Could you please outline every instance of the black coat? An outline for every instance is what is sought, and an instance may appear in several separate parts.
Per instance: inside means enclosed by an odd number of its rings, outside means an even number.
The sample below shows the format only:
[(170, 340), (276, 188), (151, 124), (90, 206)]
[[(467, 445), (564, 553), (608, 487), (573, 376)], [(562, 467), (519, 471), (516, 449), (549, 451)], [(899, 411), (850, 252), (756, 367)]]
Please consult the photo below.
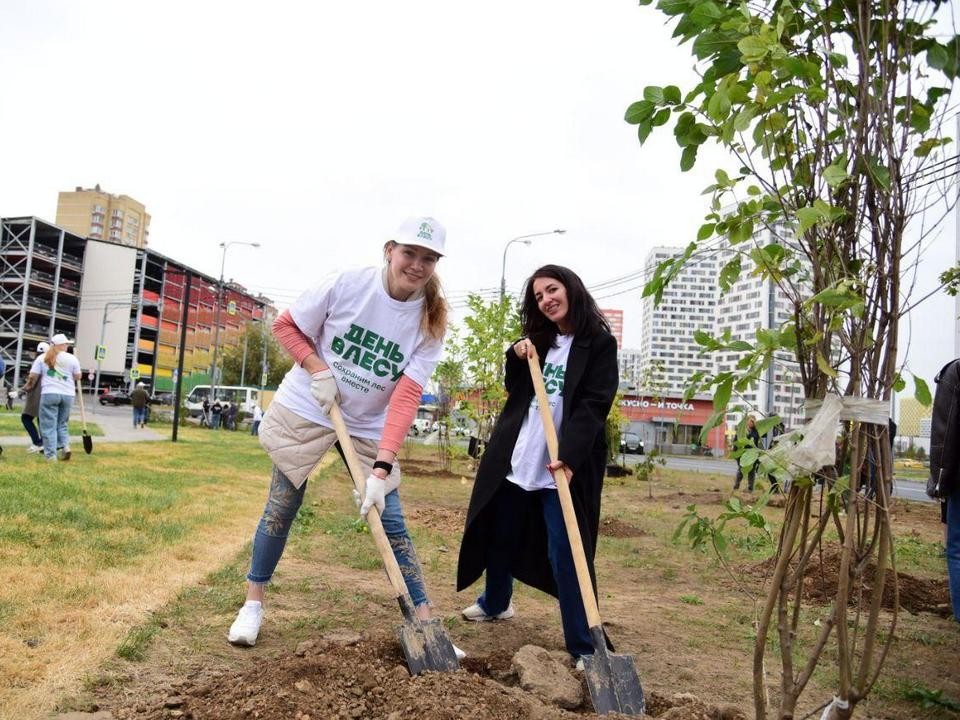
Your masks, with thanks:
[[(604, 426), (619, 384), (616, 341), (610, 334), (604, 332), (592, 337), (575, 337), (570, 349), (564, 379), (562, 420), (559, 432), (559, 457), (573, 472), (570, 489), (591, 577), (596, 585), (593, 564), (600, 517), (601, 495), (607, 455)], [(535, 393), (526, 360), (519, 359), (510, 347), (506, 354), (505, 384), (508, 398), (481, 459), (469, 506), (458, 566), (457, 589), (464, 590), (484, 573), (490, 523), (489, 504), (506, 478), (516, 440)], [(556, 597), (557, 591), (547, 554), (547, 535), (542, 513), (531, 513), (522, 532), (521, 550), (514, 555), (511, 569), (514, 578)], [(541, 368), (546, 354), (541, 354)]]
[(960, 360), (953, 360), (941, 369), (935, 379), (937, 385), (932, 411), (930, 451), (930, 466), (931, 474), (927, 484), (927, 493), (932, 497), (944, 500), (953, 496), (960, 488)]

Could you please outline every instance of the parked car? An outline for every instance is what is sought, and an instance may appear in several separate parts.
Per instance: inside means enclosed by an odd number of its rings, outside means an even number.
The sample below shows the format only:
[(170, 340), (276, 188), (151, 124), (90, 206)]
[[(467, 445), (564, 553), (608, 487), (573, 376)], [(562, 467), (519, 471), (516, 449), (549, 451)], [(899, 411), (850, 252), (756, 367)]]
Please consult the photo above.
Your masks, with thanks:
[(99, 397), (99, 403), (102, 405), (112, 405), (116, 406), (121, 405), (129, 405), (131, 402), (129, 394), (124, 390), (105, 390)]
[(156, 405), (173, 405), (174, 400), (173, 393), (167, 392), (160, 392), (151, 396), (149, 402)]
[(631, 432), (625, 432), (621, 434), (620, 446), (621, 452), (625, 452), (631, 454), (644, 454), (644, 446), (642, 440), (638, 434)]
[(410, 428), (409, 432), (416, 436), (430, 432), (432, 424), (431, 420), (424, 418), (416, 418)]

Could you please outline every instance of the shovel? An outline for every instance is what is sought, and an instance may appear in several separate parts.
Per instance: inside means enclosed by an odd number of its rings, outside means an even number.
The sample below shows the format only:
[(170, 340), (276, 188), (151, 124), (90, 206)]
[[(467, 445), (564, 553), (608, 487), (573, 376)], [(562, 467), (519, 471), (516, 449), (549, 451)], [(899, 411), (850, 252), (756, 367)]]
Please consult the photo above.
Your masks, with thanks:
[(82, 429), (82, 442), (83, 448), (86, 454), (91, 454), (93, 449), (92, 437), (89, 435), (86, 424), (81, 384), (78, 380), (77, 386), (79, 399), (79, 405), (81, 413)]
[[(584, 672), (592, 702), (598, 715), (616, 712), (629, 715), (642, 715), (645, 710), (645, 700), (632, 655), (612, 654), (608, 650), (567, 480), (563, 470), (556, 470), (554, 475), (591, 638), (595, 653), (591, 656), (584, 656)], [(558, 460), (558, 442), (536, 350), (531, 348), (528, 354), (528, 361), (551, 461)]]
[[(406, 589), (406, 584), (382, 525), (379, 511), (374, 506), (365, 517), (385, 568), (386, 572), (404, 618), (403, 622), (397, 629), (397, 635), (406, 658), (410, 675), (418, 675), (425, 671), (455, 671), (459, 669), (459, 663), (451, 641), (440, 620), (434, 619), (423, 621), (416, 616), (414, 605)], [(330, 413), (343, 455), (356, 489), (362, 496), (365, 490), (363, 470), (338, 406), (334, 403)]]

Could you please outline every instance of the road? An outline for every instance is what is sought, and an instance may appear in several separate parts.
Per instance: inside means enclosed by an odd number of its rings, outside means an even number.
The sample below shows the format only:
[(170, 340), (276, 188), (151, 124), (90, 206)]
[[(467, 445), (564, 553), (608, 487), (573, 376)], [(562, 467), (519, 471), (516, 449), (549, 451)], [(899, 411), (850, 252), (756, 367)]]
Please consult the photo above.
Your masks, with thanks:
[[(690, 472), (719, 474), (734, 477), (736, 472), (736, 466), (733, 460), (706, 457), (682, 456), (665, 456), (667, 468)], [(935, 502), (925, 493), (925, 482), (915, 481), (895, 478), (894, 485), (894, 497), (923, 502)], [(643, 455), (626, 455), (626, 464), (631, 467), (642, 461)]]

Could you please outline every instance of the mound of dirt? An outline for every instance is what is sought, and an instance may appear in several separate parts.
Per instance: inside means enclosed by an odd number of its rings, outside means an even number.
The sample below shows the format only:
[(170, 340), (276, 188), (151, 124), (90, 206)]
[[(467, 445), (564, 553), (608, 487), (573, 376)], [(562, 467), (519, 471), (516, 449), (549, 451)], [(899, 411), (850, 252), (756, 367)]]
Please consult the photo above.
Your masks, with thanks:
[(440, 533), (458, 536), (463, 533), (466, 517), (466, 508), (455, 509), (435, 505), (423, 506), (411, 503), (404, 508), (409, 523), (415, 527), (424, 527)]
[[(943, 614), (950, 602), (949, 587), (946, 579), (925, 579), (898, 572), (899, 599), (900, 607), (913, 614), (924, 612)], [(804, 599), (816, 603), (829, 604), (836, 595), (839, 581), (841, 554), (839, 548), (830, 548), (813, 556), (804, 572), (802, 592)], [(863, 602), (868, 603), (875, 580), (876, 566), (872, 561), (863, 572)], [(767, 577), (772, 573), (776, 558), (770, 558), (747, 570), (753, 576)], [(882, 604), (885, 609), (892, 610), (894, 601), (894, 589), (888, 574), (884, 583)], [(851, 595), (851, 605), (857, 601), (856, 590)]]
[[(434, 478), (459, 480), (462, 474), (451, 470), (442, 470), (437, 463), (419, 463), (411, 461), (401, 461), (401, 471), (406, 475), (422, 478)], [(472, 474), (467, 478), (472, 480)]]
[[(531, 694), (481, 675), (485, 669), (467, 659), (462, 670), (452, 673), (426, 673), (417, 677), (409, 676), (399, 644), (385, 635), (346, 644), (321, 640), (302, 643), (297, 652), (269, 659), (244, 672), (214, 671), (196, 675), (150, 697), (139, 696), (134, 704), (111, 708), (111, 717), (120, 720), (168, 720), (173, 717), (188, 720), (350, 720), (357, 718), (376, 720), (405, 720), (412, 717), (427, 720), (580, 720), (595, 716), (588, 700), (574, 712), (547, 705)], [(723, 708), (705, 705), (692, 695), (663, 696), (653, 691), (648, 694), (648, 716), (682, 720), (741, 720), (742, 715), (725, 713)], [(627, 717), (617, 714), (604, 716), (613, 719)]]
[(644, 530), (623, 521), (617, 518), (602, 518), (600, 522), (599, 531), (601, 535), (620, 538), (635, 537), (643, 536), (647, 534)]

